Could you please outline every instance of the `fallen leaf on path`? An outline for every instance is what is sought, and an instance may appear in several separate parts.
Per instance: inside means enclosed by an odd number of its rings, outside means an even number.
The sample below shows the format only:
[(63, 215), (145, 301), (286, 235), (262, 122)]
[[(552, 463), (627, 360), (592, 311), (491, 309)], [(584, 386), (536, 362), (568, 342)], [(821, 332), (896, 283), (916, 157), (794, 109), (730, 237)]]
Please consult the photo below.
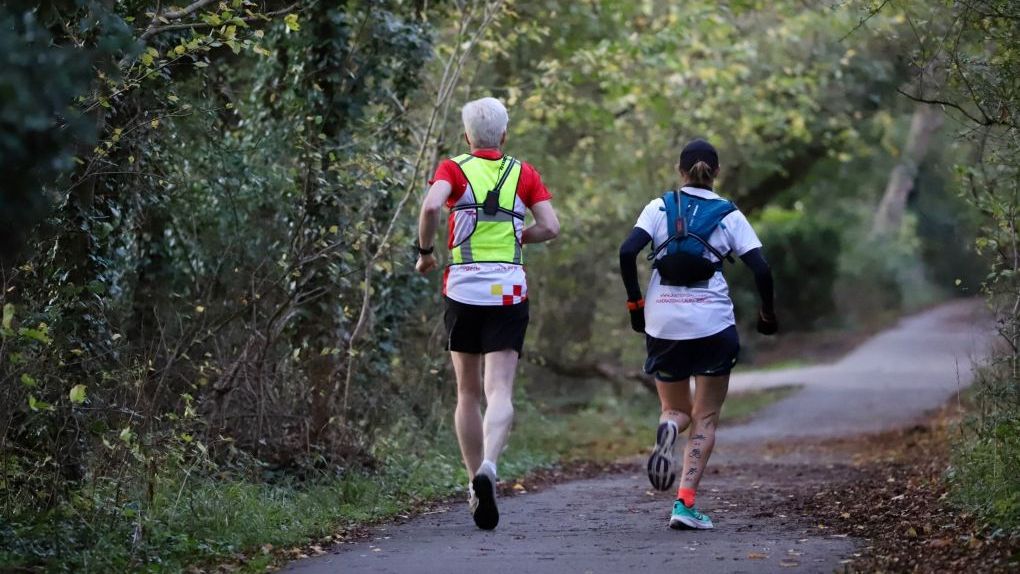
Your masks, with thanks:
[(768, 559), (768, 555), (763, 553), (756, 552), (752, 552), (748, 554), (747, 558), (753, 560), (763, 560)]

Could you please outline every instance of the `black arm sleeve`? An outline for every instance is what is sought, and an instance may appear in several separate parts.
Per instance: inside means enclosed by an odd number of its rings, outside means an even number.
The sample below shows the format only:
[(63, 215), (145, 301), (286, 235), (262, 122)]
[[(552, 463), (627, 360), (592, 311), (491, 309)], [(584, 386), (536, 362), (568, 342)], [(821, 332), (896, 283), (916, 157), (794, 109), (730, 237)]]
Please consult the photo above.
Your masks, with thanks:
[[(754, 275), (756, 284), (761, 300), (762, 310), (770, 315), (774, 313), (774, 285), (771, 270), (769, 265), (762, 255), (760, 248), (756, 248), (739, 257), (750, 268)], [(621, 252), (621, 262), (622, 260), (622, 250)]]
[(635, 227), (621, 246), (619, 253), (620, 271), (629, 301), (636, 301), (642, 298), (638, 277), (636, 259), (641, 250), (651, 241), (650, 235), (641, 228)]

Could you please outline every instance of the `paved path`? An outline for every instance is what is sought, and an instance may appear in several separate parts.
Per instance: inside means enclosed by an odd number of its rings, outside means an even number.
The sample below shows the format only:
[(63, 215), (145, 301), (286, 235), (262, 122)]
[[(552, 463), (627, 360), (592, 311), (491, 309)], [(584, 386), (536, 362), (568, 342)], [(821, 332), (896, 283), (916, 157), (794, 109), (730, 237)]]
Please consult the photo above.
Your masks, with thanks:
[(758, 413), (750, 424), (720, 430), (720, 442), (727, 443), (775, 439), (789, 437), (824, 437), (845, 436), (908, 426), (926, 413), (942, 405), (971, 382), (972, 361), (986, 354), (994, 325), (982, 301), (972, 299), (954, 301), (903, 319), (894, 327), (875, 336), (834, 364), (770, 372), (736, 374), (731, 381), (731, 392), (795, 384), (805, 386), (800, 391)]
[(731, 382), (734, 391), (790, 384), (805, 385), (796, 394), (765, 409), (749, 424), (721, 430), (719, 452), (702, 483), (698, 504), (717, 522), (714, 532), (671, 531), (666, 526), (672, 493), (651, 493), (643, 473), (602, 477), (558, 485), (539, 492), (501, 500), (501, 525), (494, 533), (475, 530), (464, 504), (454, 504), (429, 515), (374, 530), (369, 539), (333, 549), (329, 554), (292, 563), (283, 571), (302, 574), (446, 572), (451, 573), (615, 573), (633, 571), (754, 572), (832, 572), (855, 551), (855, 540), (831, 535), (808, 517), (783, 515), (776, 510), (782, 499), (821, 489), (840, 468), (832, 463), (795, 457), (776, 462), (757, 455), (753, 444), (788, 437), (832, 437), (907, 425), (944, 402), (970, 381), (970, 361), (987, 349), (991, 324), (978, 301), (955, 301), (904, 320), (832, 365), (775, 372), (741, 374)]

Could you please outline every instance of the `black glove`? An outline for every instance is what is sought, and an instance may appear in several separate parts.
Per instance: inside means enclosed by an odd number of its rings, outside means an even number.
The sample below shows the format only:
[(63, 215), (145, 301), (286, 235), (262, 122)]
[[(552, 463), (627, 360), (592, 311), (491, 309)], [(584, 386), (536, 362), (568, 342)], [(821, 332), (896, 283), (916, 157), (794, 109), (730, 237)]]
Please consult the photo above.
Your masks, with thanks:
[(645, 326), (644, 309), (630, 310), (630, 321), (632, 329), (636, 332), (644, 334), (645, 330)]
[(638, 301), (628, 301), (627, 305), (629, 310), (631, 326), (634, 331), (643, 334), (645, 331), (644, 304), (643, 299)]
[(778, 323), (776, 317), (773, 313), (767, 313), (763, 311), (760, 311), (757, 323), (757, 331), (764, 335), (773, 335), (777, 333), (779, 329)]

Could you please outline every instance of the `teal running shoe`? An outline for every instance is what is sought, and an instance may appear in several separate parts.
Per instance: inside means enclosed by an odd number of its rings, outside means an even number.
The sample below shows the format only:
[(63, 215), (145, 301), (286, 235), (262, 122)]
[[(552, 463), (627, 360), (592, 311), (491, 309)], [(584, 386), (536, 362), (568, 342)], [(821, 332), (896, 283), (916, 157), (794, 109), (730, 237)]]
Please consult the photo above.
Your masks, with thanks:
[(680, 500), (675, 500), (673, 509), (668, 526), (673, 529), (712, 529), (714, 526), (710, 518), (706, 515), (698, 511), (693, 507), (688, 507)]

